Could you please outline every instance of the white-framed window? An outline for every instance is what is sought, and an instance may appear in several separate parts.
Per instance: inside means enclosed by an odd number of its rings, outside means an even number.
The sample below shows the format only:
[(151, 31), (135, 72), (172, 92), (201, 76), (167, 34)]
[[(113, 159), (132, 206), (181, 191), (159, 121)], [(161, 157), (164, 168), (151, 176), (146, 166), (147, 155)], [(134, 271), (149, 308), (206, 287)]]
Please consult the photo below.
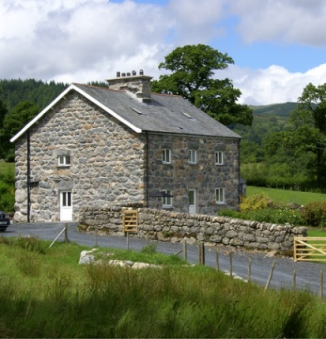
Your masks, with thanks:
[[(172, 207), (172, 202), (173, 204), (172, 197), (163, 197), (162, 202), (163, 207), (168, 208), (168, 207)], [(163, 190), (163, 192), (164, 192), (168, 195), (172, 195), (172, 194), (171, 190)]]
[(197, 162), (197, 151), (193, 149), (190, 149), (188, 155), (188, 163), (192, 164), (196, 164)]
[(218, 165), (223, 165), (224, 161), (223, 157), (224, 159), (224, 156), (223, 151), (216, 151), (215, 154), (215, 164)]
[(70, 156), (68, 155), (59, 155), (58, 158), (58, 166), (63, 167), (69, 167), (70, 165)]
[(217, 205), (218, 204), (223, 204), (225, 201), (225, 195), (224, 188), (216, 188), (215, 193), (215, 197)]
[(171, 150), (169, 149), (163, 149), (162, 152), (162, 162), (166, 164), (172, 163), (171, 162)]

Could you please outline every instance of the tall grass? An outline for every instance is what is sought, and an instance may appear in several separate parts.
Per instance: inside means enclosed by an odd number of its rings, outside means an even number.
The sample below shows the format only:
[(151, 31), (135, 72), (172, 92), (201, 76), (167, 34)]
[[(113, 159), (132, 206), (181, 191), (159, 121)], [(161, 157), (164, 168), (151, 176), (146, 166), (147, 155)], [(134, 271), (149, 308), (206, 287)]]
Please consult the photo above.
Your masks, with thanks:
[[(259, 337), (322, 337), (326, 330), (324, 319), (326, 305), (307, 292), (264, 290), (258, 286), (233, 279), (206, 267), (200, 266), (192, 267), (181, 262), (177, 265), (171, 266), (164, 264), (161, 268), (136, 270), (128, 268), (108, 266), (105, 262), (97, 265), (77, 265), (80, 251), (86, 248), (71, 244), (56, 244), (49, 250), (47, 242), (37, 241), (30, 245), (31, 241), (22, 239), (17, 241), (0, 238), (0, 291), (0, 337), (66, 337), (108, 337), (112, 338), (131, 337), (157, 338), (170, 337), (232, 337), (236, 338)], [(24, 261), (24, 252), (33, 274), (28, 274), (18, 261)], [(152, 258), (154, 254), (146, 254)]]

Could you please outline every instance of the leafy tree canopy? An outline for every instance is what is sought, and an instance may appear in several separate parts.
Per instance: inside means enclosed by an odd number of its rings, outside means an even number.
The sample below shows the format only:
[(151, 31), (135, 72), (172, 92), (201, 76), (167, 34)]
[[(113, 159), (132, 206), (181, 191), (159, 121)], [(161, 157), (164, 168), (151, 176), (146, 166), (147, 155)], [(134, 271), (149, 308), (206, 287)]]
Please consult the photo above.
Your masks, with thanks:
[(0, 129), (3, 127), (3, 123), (5, 116), (6, 115), (8, 111), (6, 107), (0, 99)]
[(0, 157), (13, 158), (14, 150), (14, 145), (10, 143), (10, 138), (14, 136), (18, 132), (32, 119), (39, 113), (39, 108), (31, 102), (25, 101), (21, 101), (10, 113), (6, 114), (3, 123), (3, 127), (0, 131)]
[[(321, 186), (326, 185), (326, 154), (325, 150), (326, 144), (326, 84), (315, 87), (311, 83), (306, 86), (298, 100), (298, 107), (292, 111), (288, 129), (272, 135), (265, 139), (265, 155), (269, 160), (274, 159), (275, 162), (292, 162), (293, 166), (298, 166), (298, 159), (305, 159), (300, 162), (300, 171), (309, 171), (310, 178)], [(282, 159), (280, 154), (284, 154), (287, 156)]]
[(5, 134), (11, 138), (13, 136), (18, 132), (31, 120), (39, 113), (39, 108), (31, 102), (27, 101), (21, 101), (10, 113), (6, 115), (4, 121), (3, 126)]
[(240, 90), (234, 88), (231, 80), (227, 78), (222, 80), (212, 78), (216, 71), (226, 69), (229, 65), (234, 63), (233, 59), (226, 54), (220, 52), (207, 45), (200, 44), (196, 45), (188, 45), (177, 48), (165, 57), (165, 61), (159, 64), (159, 69), (165, 69), (172, 72), (168, 75), (161, 75), (158, 81), (156, 80), (152, 81), (152, 91), (159, 93), (168, 93), (180, 95), (217, 120), (226, 125), (238, 124), (251, 125), (253, 119), (252, 110), (249, 106), (237, 104), (237, 101), (241, 94)]

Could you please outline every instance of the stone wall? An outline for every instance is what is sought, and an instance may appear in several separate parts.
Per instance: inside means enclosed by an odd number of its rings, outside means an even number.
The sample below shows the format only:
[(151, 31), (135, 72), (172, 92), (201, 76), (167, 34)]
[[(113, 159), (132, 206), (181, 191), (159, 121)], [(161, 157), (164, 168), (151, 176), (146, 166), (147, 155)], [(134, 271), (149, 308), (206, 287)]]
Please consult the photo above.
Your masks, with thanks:
[[(190, 242), (201, 241), (208, 243), (263, 250), (289, 250), (293, 248), (293, 236), (307, 236), (307, 227), (296, 227), (289, 225), (279, 225), (253, 221), (234, 219), (226, 217), (202, 215), (198, 214), (192, 215), (184, 213), (174, 212), (143, 208), (138, 208), (139, 212), (139, 230), (138, 235), (143, 236), (149, 234), (152, 239), (156, 239), (162, 241), (180, 241), (185, 238)], [(99, 209), (86, 208), (81, 212), (80, 229), (88, 231), (98, 227), (99, 231), (113, 235), (123, 236), (122, 223), (122, 206), (110, 206)]]

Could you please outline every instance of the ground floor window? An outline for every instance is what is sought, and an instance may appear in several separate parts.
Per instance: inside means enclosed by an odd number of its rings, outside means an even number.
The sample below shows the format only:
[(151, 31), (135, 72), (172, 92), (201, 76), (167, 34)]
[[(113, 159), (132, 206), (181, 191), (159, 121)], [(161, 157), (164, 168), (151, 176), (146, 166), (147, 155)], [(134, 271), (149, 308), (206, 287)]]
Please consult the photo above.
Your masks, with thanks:
[(163, 199), (163, 207), (168, 208), (168, 207), (172, 207), (172, 194), (171, 190), (163, 190), (164, 194), (165, 192), (167, 196), (164, 196)]
[(225, 195), (224, 188), (216, 188), (215, 192), (216, 202), (216, 203), (220, 204), (225, 202)]

